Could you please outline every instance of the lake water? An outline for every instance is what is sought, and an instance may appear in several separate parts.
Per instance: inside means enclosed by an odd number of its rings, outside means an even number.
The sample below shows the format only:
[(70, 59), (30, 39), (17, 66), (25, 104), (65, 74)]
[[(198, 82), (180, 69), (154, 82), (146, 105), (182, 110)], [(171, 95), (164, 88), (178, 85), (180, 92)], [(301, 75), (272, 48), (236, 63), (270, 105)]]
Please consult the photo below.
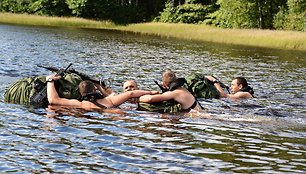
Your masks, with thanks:
[[(305, 52), (276, 50), (174, 40), (109, 31), (65, 28), (30, 27), (7, 25), (0, 25), (0, 173), (7, 173), (306, 173), (306, 96), (305, 83), (306, 65)], [(136, 79), (141, 89), (158, 89), (153, 80), (160, 80), (162, 71), (169, 68), (175, 71), (180, 78), (194, 72), (217, 76), (224, 83), (229, 84), (232, 78), (238, 76), (245, 76), (255, 91), (256, 98), (239, 102), (225, 99), (199, 100), (206, 109), (201, 113), (193, 113), (185, 116), (137, 111), (133, 105), (124, 103), (121, 107), (125, 114), (118, 114), (91, 112), (73, 109), (57, 108), (51, 110), (39, 109), (3, 102), (3, 95), (7, 87), (15, 81), (24, 77), (51, 74), (48, 70), (36, 66), (39, 65), (65, 68), (69, 63), (73, 63), (72, 68), (92, 76), (112, 79), (112, 88), (119, 93), (124, 80), (131, 78)], [(208, 112), (212, 116), (204, 117)]]

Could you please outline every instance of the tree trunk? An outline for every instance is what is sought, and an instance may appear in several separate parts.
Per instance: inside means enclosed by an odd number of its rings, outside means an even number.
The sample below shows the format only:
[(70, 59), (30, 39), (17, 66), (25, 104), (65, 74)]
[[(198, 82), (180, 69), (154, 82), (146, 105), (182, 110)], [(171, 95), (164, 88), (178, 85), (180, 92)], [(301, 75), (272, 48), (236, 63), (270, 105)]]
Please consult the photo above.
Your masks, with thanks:
[(263, 21), (262, 6), (262, 0), (257, 0), (257, 3), (259, 15), (258, 24), (260, 26), (257, 26), (261, 29), (263, 29)]

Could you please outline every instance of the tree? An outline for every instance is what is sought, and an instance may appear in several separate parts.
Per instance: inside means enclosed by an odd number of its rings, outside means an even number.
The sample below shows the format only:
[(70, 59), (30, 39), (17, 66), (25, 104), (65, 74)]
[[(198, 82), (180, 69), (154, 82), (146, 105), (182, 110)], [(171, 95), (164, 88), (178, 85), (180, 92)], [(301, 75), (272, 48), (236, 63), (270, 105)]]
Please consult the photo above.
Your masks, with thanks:
[(214, 13), (210, 15), (212, 19), (208, 22), (221, 27), (230, 28), (250, 28), (271, 29), (274, 27), (273, 23), (275, 16), (281, 9), (286, 3), (286, 0), (218, 0), (216, 3), (220, 5), (220, 9)]
[(1, 0), (0, 5), (1, 11), (6, 12), (19, 13), (26, 12), (28, 11), (29, 1), (27, 0)]
[(285, 25), (285, 29), (302, 31), (306, 31), (306, 9), (306, 0), (288, 0), (287, 5), (288, 3), (288, 14)]
[(229, 0), (231, 1), (225, 0), (218, 0), (217, 3), (221, 7), (216, 11), (209, 16), (213, 19), (208, 22), (210, 22), (214, 25), (219, 26), (225, 28), (255, 28), (257, 27), (256, 16), (256, 12), (255, 10), (256, 4), (253, 3), (246, 0)]
[[(184, 4), (179, 5), (175, 6), (174, 5), (172, 0), (171, 0), (166, 3), (166, 7), (162, 13), (161, 11), (160, 16), (159, 16), (153, 20), (161, 22), (186, 23), (192, 23), (196, 24), (201, 23), (206, 19), (208, 14), (214, 9), (213, 6), (207, 5), (203, 5), (199, 3), (194, 3), (197, 1), (195, 0), (186, 0)], [(183, 1), (177, 1), (182, 3)]]
[(64, 16), (71, 15), (71, 11), (68, 7), (68, 5), (64, 2), (66, 1), (58, 0), (33, 0), (31, 1), (28, 7), (28, 11), (29, 13), (33, 13), (41, 15), (58, 16)]
[(282, 5), (283, 6), (286, 4), (287, 0), (255, 0), (254, 2), (256, 5), (257, 13), (257, 17), (258, 28), (263, 29), (273, 29), (273, 22), (275, 15), (282, 9)]

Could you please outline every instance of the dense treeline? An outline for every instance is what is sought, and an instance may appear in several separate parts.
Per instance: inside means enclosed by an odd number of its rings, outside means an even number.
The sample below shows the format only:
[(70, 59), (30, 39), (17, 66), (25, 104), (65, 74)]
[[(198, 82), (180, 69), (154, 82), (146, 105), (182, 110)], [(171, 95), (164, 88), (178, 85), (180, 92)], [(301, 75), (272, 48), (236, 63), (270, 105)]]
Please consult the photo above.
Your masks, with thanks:
[(208, 24), (226, 28), (248, 28), (271, 29), (278, 29), (304, 31), (306, 30), (306, 0), (0, 0), (0, 12), (24, 13), (53, 16), (72, 16), (81, 17), (89, 19), (102, 20), (111, 20), (117, 23), (131, 23), (155, 21), (177, 23), (183, 23)]

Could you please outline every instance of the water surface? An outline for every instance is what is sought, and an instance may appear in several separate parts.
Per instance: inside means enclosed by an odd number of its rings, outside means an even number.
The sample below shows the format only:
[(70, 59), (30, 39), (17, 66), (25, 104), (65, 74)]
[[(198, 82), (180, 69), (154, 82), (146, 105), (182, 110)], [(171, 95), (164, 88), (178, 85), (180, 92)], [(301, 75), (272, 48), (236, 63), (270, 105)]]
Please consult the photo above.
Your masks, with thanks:
[[(87, 30), (67, 28), (53, 28), (0, 25), (0, 92), (1, 96), (0, 109), (0, 173), (148, 173), (304, 173), (306, 168), (306, 109), (305, 73), (306, 67), (305, 52), (287, 51), (192, 42), (166, 39), (102, 30)], [(180, 78), (194, 72), (217, 76), (223, 82), (229, 84), (234, 76), (245, 76), (255, 91), (257, 98), (238, 102), (224, 99), (201, 100), (201, 104), (207, 109), (202, 113), (193, 113), (186, 116), (136, 111), (133, 105), (125, 104), (121, 107), (125, 114), (98, 113), (66, 108), (36, 109), (26, 106), (4, 103), (3, 95), (7, 87), (15, 81), (23, 77), (51, 74), (48, 70), (36, 66), (38, 65), (52, 66), (60, 68), (67, 66), (71, 61), (73, 68), (87, 74), (97, 77), (112, 78), (112, 88), (119, 93), (124, 80), (131, 78), (136, 79), (141, 89), (159, 89), (152, 80), (160, 80), (162, 71), (169, 68), (175, 71)], [(208, 112), (211, 116), (205, 117)]]

